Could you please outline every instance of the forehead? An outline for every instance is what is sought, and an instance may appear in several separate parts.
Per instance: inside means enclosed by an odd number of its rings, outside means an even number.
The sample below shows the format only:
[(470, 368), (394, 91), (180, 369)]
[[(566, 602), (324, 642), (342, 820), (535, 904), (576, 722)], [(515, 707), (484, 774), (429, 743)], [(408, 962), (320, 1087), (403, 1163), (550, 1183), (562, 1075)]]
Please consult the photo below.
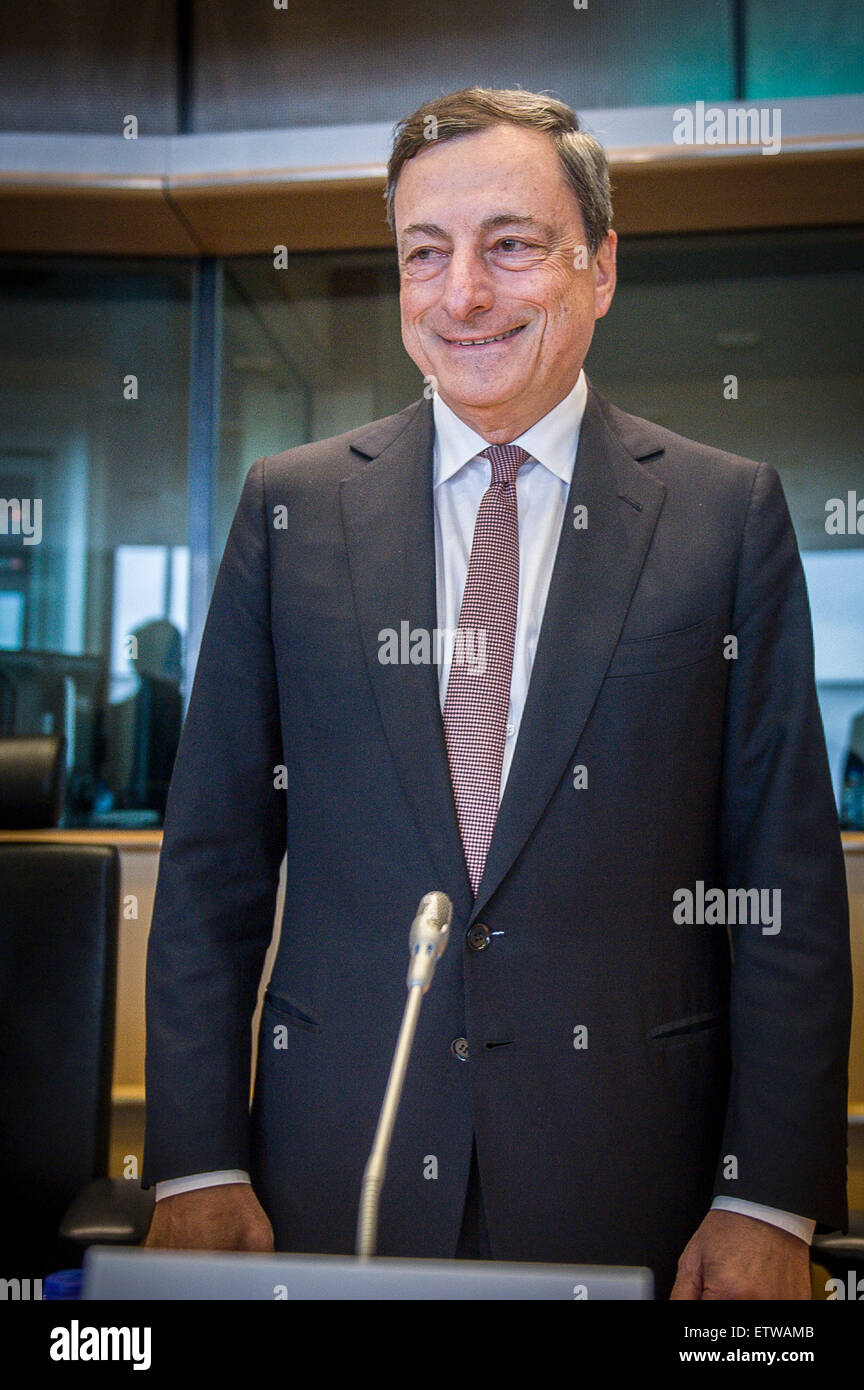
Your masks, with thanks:
[(545, 132), (504, 124), (439, 142), (433, 141), (403, 166), (396, 186), (394, 208), (397, 233), (413, 222), (426, 222), (446, 226), (463, 222), (476, 225), (506, 208), (550, 223), (581, 222), (578, 200), (565, 177), (555, 145)]

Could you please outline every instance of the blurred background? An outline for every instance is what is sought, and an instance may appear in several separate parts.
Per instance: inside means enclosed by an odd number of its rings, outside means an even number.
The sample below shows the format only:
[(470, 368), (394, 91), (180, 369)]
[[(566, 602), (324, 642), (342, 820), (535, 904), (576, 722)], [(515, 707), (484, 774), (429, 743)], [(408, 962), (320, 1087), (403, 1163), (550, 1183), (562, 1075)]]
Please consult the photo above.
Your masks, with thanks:
[[(393, 123), (427, 98), (470, 84), (549, 90), (573, 106), (610, 152), (621, 280), (611, 314), (599, 323), (586, 370), (618, 406), (710, 444), (774, 464), (782, 477), (804, 559), (813, 612), (818, 686), (852, 892), (856, 972), (864, 972), (864, 374), (864, 12), (859, 0), (814, 5), (777, 0), (604, 0), (583, 9), (567, 0), (440, 0), (434, 5), (368, 0), (361, 6), (301, 0), (100, 0), (7, 4), (0, 25), (0, 737), (64, 735), (65, 783), (56, 825), (38, 835), (117, 847), (123, 899), (134, 899), (136, 915), (121, 915), (112, 1095), (113, 1172), (139, 1151), (143, 1088), (143, 966), (165, 797), (215, 573), (246, 472), (256, 458), (396, 412), (421, 394), (423, 382), (400, 344), (397, 263), (384, 217), (383, 177)], [(676, 144), (679, 108), (747, 108), (782, 116), (780, 151), (734, 142)], [(857, 1013), (851, 1113), (864, 1118), (864, 1025)], [(26, 499), (41, 499), (41, 538), (28, 538)], [(8, 841), (37, 834), (26, 822), (2, 832)]]
[[(133, 6), (48, 0), (38, 7), (5, 5), (0, 62), (0, 498), (41, 497), (43, 538), (32, 546), (0, 524), (0, 734), (66, 731), (69, 775), (64, 825), (158, 826), (210, 589), (245, 472), (255, 458), (402, 409), (423, 386), (399, 339), (397, 266), (382, 212), (381, 175), (393, 121), (432, 95), (472, 83), (550, 89), (574, 106), (611, 152), (622, 279), (612, 314), (599, 324), (587, 371), (618, 405), (701, 440), (777, 465), (786, 488), (811, 584), (820, 690), (837, 796), (849, 826), (864, 825), (864, 747), (848, 767), (854, 719), (864, 708), (864, 532), (826, 534), (826, 502), (860, 485), (864, 292), (861, 93), (864, 88), (864, 22), (858, 0), (813, 6), (769, 0), (609, 0), (581, 11), (561, 0), (447, 0), (432, 7), (372, 0), (361, 8), (287, 0), (141, 0)], [(699, 103), (782, 112), (782, 149), (674, 145), (674, 110)], [(726, 375), (737, 377), (737, 400), (723, 394)]]

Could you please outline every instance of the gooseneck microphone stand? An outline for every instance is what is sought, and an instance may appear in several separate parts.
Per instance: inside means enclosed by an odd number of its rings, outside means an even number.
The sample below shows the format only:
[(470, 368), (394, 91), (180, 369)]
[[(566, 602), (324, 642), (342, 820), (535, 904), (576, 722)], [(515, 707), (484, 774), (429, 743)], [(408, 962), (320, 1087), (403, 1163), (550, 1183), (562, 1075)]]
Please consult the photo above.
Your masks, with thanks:
[(431, 983), (437, 963), (447, 944), (452, 913), (452, 903), (445, 893), (433, 892), (425, 895), (421, 901), (409, 935), (410, 960), (407, 978), (408, 996), (372, 1149), (364, 1171), (358, 1218), (356, 1253), (361, 1259), (375, 1255), (380, 1197), (386, 1175), (387, 1163), (394, 1124), (415, 1034), (422, 998)]

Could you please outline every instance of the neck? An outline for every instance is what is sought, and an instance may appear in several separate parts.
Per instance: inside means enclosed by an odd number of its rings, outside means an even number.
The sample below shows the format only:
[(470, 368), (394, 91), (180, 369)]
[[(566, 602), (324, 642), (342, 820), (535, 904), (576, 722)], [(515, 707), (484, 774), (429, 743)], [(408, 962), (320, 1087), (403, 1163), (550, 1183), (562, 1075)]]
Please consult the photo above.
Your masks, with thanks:
[(571, 393), (579, 374), (559, 393), (539, 402), (536, 398), (525, 403), (509, 402), (502, 406), (479, 407), (452, 400), (439, 388), (441, 399), (457, 417), (490, 444), (505, 444), (513, 442), (557, 406)]

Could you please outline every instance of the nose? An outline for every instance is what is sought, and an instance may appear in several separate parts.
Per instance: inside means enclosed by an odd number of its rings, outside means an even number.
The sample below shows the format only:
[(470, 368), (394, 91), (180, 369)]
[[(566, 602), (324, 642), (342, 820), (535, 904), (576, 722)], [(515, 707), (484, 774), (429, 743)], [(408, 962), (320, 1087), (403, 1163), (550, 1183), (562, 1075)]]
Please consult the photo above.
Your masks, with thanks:
[(462, 322), (469, 320), (476, 314), (489, 310), (494, 302), (494, 291), (489, 271), (481, 256), (471, 247), (460, 248), (454, 247), (447, 266), (445, 283), (441, 301), (442, 306), (452, 320)]

